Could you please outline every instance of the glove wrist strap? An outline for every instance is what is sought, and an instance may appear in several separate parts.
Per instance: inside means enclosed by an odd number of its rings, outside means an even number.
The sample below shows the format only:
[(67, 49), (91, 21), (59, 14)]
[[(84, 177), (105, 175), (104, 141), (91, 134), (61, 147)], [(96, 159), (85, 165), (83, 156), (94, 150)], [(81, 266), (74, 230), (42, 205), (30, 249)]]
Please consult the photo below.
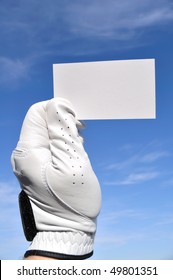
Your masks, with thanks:
[(41, 255), (49, 257), (65, 259), (84, 259), (89, 257), (93, 254), (93, 250), (94, 234), (81, 232), (79, 231), (75, 232), (71, 231), (66, 231), (62, 232), (38, 232), (32, 242), (25, 255), (25, 257), (29, 255)]
[(93, 251), (87, 254), (83, 255), (70, 255), (58, 253), (46, 251), (40, 250), (30, 250), (26, 251), (26, 252), (24, 256), (26, 258), (30, 256), (42, 256), (55, 259), (68, 260), (83, 260), (88, 258), (92, 256), (93, 255)]

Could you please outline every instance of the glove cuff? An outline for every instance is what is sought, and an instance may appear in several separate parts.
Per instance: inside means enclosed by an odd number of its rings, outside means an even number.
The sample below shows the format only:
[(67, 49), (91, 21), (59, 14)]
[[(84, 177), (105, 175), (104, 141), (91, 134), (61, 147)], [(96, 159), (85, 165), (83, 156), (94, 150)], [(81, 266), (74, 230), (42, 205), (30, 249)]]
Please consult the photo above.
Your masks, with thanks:
[(38, 255), (45, 256), (53, 258), (70, 259), (84, 259), (89, 257), (92, 256), (93, 252), (94, 234), (79, 232), (68, 231), (66, 232), (38, 232), (32, 242), (28, 250), (25, 254), (25, 258), (30, 255)]

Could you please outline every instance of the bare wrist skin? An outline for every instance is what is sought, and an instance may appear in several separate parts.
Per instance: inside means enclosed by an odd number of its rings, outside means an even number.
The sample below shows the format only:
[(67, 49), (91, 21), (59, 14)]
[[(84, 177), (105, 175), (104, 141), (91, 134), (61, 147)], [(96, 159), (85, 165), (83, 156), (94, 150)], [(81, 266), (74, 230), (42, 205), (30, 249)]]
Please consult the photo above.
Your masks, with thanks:
[(26, 260), (57, 260), (59, 259), (50, 258), (42, 256), (29, 256), (26, 258), (23, 259)]

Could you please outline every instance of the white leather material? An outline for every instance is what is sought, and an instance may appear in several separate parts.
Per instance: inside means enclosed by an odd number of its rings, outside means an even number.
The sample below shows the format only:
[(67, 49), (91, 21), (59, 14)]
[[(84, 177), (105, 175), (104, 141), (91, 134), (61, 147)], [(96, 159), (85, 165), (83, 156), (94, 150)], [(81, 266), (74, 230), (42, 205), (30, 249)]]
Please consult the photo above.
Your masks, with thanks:
[(38, 232), (28, 250), (37, 250), (42, 251), (42, 250), (50, 252), (57, 252), (60, 254), (65, 254), (74, 255), (85, 255), (93, 251), (93, 247), (94, 235), (78, 231), (79, 232), (68, 231), (70, 232), (65, 232), (61, 231), (63, 232)]
[[(70, 232), (74, 232), (94, 236), (96, 229), (96, 219), (99, 213), (101, 205), (101, 195), (99, 183), (83, 146), (83, 139), (79, 134), (79, 130), (82, 125), (76, 118), (74, 110), (71, 104), (67, 100), (60, 98), (55, 98), (50, 100), (37, 103), (32, 106), (27, 113), (23, 124), (19, 141), (15, 150), (13, 151), (11, 159), (14, 173), (18, 178), (22, 188), (28, 194), (32, 206), (37, 228), (41, 232)], [(64, 244), (63, 252), (68, 254), (71, 249), (62, 242), (60, 248)], [(35, 243), (38, 245), (39, 241), (37, 236), (37, 242), (33, 240), (32, 251)], [(52, 246), (58, 250), (58, 242), (56, 246)], [(81, 250), (76, 250), (76, 255)], [(92, 243), (95, 238), (92, 237)], [(84, 248), (90, 248), (84, 245)]]

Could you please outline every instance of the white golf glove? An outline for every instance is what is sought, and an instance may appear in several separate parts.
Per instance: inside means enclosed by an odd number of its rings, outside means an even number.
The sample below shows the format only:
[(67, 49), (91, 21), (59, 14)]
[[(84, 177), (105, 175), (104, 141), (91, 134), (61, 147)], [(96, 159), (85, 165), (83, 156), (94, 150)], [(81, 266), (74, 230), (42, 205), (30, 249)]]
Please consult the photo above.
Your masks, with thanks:
[(27, 240), (32, 242), (29, 248), (25, 254), (25, 258), (31, 255), (36, 255), (45, 256), (57, 259), (85, 259), (89, 257), (93, 254), (93, 250), (94, 238), (96, 230), (96, 219), (99, 213), (101, 205), (101, 196), (100, 187), (96, 176), (92, 169), (91, 164), (83, 146), (83, 140), (79, 133), (81, 124), (76, 118), (71, 103), (64, 99), (60, 98), (55, 98), (50, 100), (37, 103), (31, 106), (24, 120), (19, 141), (16, 148), (13, 152), (11, 158), (13, 170), (20, 183), (22, 190), (19, 196), (20, 211), (24, 230)]

